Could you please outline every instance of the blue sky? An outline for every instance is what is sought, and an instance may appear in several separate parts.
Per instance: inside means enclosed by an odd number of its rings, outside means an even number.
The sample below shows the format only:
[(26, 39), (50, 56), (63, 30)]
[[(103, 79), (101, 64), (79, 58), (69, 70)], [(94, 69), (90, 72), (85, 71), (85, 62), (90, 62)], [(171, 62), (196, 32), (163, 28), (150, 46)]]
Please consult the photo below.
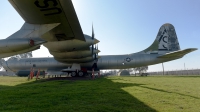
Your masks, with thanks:
[[(111, 54), (109, 55), (120, 54), (127, 54), (137, 52), (142, 50), (146, 48), (151, 45), (155, 38), (161, 25), (165, 23), (170, 23), (174, 25), (177, 34), (181, 49), (190, 48), (198, 48), (200, 47), (199, 43), (200, 39), (199, 35), (200, 31), (200, 6), (199, 8), (200, 0), (175, 0), (177, 1), (171, 0), (133, 0), (72, 0), (83, 31), (86, 34), (92, 35), (92, 23), (94, 24), (94, 28), (96, 39), (100, 40), (99, 47), (101, 51), (100, 55)], [(24, 22), (23, 20), (9, 3), (7, 0), (1, 0), (0, 2), (2, 5), (0, 12), (1, 16), (0, 18), (1, 24), (0, 28), (1, 34), (1, 39), (3, 39), (20, 29), (20, 28)], [(196, 68), (200, 68), (200, 51), (198, 50), (187, 55), (181, 59), (165, 63), (164, 64), (166, 70), (170, 70), (183, 69), (185, 62), (186, 68), (192, 69)], [(47, 49), (43, 47), (41, 49), (33, 52), (34, 57), (45, 57), (50, 56)], [(153, 71), (162, 70), (162, 64), (155, 65), (149, 66), (149, 71)]]

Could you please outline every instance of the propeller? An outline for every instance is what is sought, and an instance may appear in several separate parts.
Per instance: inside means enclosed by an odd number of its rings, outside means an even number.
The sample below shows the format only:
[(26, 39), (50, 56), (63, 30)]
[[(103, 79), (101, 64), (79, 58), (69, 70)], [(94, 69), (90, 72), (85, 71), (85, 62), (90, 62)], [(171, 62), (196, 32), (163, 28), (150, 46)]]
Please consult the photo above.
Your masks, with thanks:
[[(93, 23), (92, 26), (92, 40), (94, 40), (94, 34)], [(92, 56), (94, 53), (94, 42), (92, 45)]]
[[(97, 47), (96, 45), (94, 46), (94, 43), (92, 44), (92, 56), (94, 56), (94, 63), (92, 67), (93, 69), (96, 69), (97, 68), (97, 53), (95, 52), (95, 54), (94, 54), (94, 49), (96, 50)], [(93, 28), (93, 24), (92, 24), (92, 39), (94, 41), (94, 36), (96, 35), (94, 34), (94, 28)], [(95, 47), (95, 48), (94, 48)]]
[[(98, 50), (97, 49), (96, 43), (95, 46), (93, 42), (92, 47), (92, 55), (94, 55), (94, 59), (95, 60), (97, 60), (97, 55), (95, 51), (95, 55), (94, 53), (94, 50)], [(95, 37), (94, 31), (93, 24), (92, 27), (92, 39), (94, 42), (94, 35)]]

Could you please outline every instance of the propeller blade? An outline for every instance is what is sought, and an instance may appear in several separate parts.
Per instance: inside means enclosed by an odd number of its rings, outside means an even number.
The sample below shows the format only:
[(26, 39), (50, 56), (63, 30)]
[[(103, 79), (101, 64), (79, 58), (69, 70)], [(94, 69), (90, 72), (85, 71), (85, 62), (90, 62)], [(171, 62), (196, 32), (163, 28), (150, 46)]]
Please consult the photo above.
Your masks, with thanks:
[(94, 31), (93, 24), (92, 27), (92, 38), (94, 41), (94, 35), (95, 37)]
[[(94, 41), (94, 34), (93, 23), (92, 26), (92, 38)], [(92, 44), (92, 56), (94, 52), (94, 44)]]
[(92, 43), (92, 55), (94, 52), (94, 45)]
[[(97, 45), (97, 51), (98, 51), (98, 43)], [(98, 54), (99, 52), (97, 52), (97, 58), (98, 56)]]
[[(94, 46), (95, 41), (92, 45), (92, 55), (94, 56), (94, 60), (97, 60), (97, 55), (99, 54), (95, 53), (94, 55), (94, 50), (97, 50), (98, 48), (99, 47), (95, 44)], [(97, 40), (93, 38), (95, 37), (93, 25), (92, 23), (92, 39), (95, 40)], [(98, 43), (98, 42), (97, 41), (97, 43)]]
[[(94, 56), (94, 63), (92, 67), (93, 69), (96, 69), (97, 68), (97, 62), (96, 61), (97, 61), (97, 53), (94, 54), (94, 48), (96, 50), (97, 49), (97, 46), (96, 45), (94, 46), (94, 43), (98, 43), (99, 41), (93, 38), (95, 37), (95, 34), (94, 34), (94, 28), (93, 28), (93, 24), (92, 24), (92, 40), (94, 40), (93, 44), (92, 44), (92, 56)], [(95, 42), (96, 41), (96, 42)], [(94, 47), (95, 47), (95, 48)]]

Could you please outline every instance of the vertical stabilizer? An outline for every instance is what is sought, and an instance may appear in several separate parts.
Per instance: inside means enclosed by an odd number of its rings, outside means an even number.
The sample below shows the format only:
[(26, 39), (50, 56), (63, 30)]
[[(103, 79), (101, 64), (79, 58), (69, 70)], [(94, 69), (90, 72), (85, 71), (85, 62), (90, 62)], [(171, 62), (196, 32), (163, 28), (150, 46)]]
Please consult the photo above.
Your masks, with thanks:
[(179, 42), (178, 41), (174, 26), (170, 24), (167, 23), (167, 24), (162, 25), (161, 28), (160, 28), (158, 33), (156, 39), (150, 47), (143, 51), (146, 53), (154, 53), (163, 54), (174, 51), (180, 50)]

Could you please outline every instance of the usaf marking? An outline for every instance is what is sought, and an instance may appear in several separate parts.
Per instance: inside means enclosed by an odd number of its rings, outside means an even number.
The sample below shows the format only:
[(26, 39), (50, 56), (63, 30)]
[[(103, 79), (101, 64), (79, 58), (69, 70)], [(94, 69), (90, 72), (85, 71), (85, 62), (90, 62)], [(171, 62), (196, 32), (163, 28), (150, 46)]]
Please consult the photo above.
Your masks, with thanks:
[[(43, 5), (37, 0), (33, 3), (39, 8), (40, 8), (41, 13), (42, 12), (54, 11), (56, 12), (52, 12), (44, 14), (46, 16), (54, 15), (62, 13), (62, 10), (59, 8), (55, 6), (58, 6), (58, 2), (55, 0), (43, 0)], [(52, 2), (53, 3), (53, 7), (50, 7), (49, 3)]]
[(127, 57), (126, 60), (128, 62), (132, 61), (131, 60), (131, 58)]

